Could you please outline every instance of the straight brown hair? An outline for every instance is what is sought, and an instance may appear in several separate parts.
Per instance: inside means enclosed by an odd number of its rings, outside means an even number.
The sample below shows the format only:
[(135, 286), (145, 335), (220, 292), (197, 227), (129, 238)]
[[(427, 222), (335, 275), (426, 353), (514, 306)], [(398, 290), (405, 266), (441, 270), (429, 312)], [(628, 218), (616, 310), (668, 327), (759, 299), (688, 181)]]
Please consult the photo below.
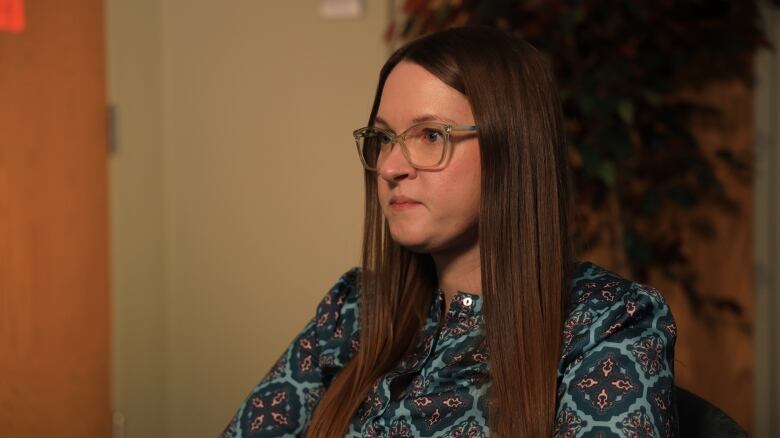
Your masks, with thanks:
[[(478, 129), (482, 174), (479, 225), (482, 289), (489, 372), (491, 381), (487, 406), (491, 437), (551, 437), (556, 409), (557, 369), (562, 347), (562, 328), (568, 305), (568, 288), (574, 260), (569, 229), (570, 181), (560, 105), (553, 75), (545, 58), (527, 42), (490, 27), (474, 26), (449, 29), (408, 42), (391, 56), (381, 70), (369, 122), (374, 123), (386, 78), (400, 61), (416, 63), (468, 98)], [(413, 253), (393, 242), (378, 203), (376, 173), (365, 172), (365, 215), (360, 286), (360, 349), (331, 383), (317, 406), (306, 434), (310, 438), (331, 438), (345, 435), (353, 416), (375, 381), (388, 372), (415, 347), (438, 283), (431, 255)]]

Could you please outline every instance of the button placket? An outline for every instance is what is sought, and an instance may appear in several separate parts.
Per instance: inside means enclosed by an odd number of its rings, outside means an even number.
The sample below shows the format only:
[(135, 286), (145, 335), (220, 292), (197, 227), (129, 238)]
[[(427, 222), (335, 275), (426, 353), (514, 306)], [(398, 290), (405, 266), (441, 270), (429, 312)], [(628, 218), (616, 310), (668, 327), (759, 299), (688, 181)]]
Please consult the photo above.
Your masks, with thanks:
[(382, 404), (381, 408), (372, 415), (372, 420), (377, 420), (382, 417), (392, 400), (391, 393), (391, 384), (394, 379), (402, 375), (423, 371), (423, 366), (429, 359), (436, 347), (437, 341), (436, 330), (438, 326), (439, 318), (439, 310), (442, 303), (443, 293), (439, 290), (430, 310), (428, 317), (428, 322), (424, 325), (420, 340), (418, 344), (418, 349), (423, 349), (424, 352), (421, 358), (416, 358), (416, 363), (412, 368), (407, 368), (407, 364), (404, 359), (401, 360), (400, 367), (382, 377), (380, 384), (379, 398)]

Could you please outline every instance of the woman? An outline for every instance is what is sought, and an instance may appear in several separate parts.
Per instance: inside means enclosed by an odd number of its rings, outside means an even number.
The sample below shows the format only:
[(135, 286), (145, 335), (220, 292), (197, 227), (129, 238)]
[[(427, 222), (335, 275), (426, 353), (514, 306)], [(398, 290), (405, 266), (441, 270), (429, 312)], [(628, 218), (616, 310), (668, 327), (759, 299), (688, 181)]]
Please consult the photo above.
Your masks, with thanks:
[(252, 393), (223, 433), (224, 437), (337, 436), (416, 437), (677, 436), (677, 422), (672, 391), (675, 323), (668, 307), (657, 290), (628, 280), (591, 263), (575, 261), (570, 245), (568, 171), (561, 113), (553, 78), (543, 57), (528, 44), (487, 26), (450, 29), (415, 40), (394, 52), (382, 69), (368, 126), (354, 132), (365, 174), (366, 200), (362, 267), (345, 273), (319, 304), (314, 317)]

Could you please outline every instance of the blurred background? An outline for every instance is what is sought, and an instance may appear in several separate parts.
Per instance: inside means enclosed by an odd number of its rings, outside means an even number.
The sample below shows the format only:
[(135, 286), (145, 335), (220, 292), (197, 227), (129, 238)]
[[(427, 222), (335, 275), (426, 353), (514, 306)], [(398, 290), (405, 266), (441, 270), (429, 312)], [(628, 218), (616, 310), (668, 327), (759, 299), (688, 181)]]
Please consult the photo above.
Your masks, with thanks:
[(243, 400), (312, 315), (319, 300), (342, 273), (358, 263), (362, 223), (362, 173), (350, 132), (366, 123), (379, 69), (393, 48), (409, 38), (449, 26), (485, 22), (525, 36), (548, 55), (560, 81), (577, 192), (578, 256), (662, 290), (678, 322), (676, 382), (722, 408), (754, 437), (780, 436), (780, 349), (780, 234), (777, 230), (780, 198), (780, 58), (780, 9), (770, 1), (579, 2), (558, 0), (445, 1), (399, 0), (272, 1), (156, 0), (0, 0), (0, 437), (214, 437), (223, 429)]

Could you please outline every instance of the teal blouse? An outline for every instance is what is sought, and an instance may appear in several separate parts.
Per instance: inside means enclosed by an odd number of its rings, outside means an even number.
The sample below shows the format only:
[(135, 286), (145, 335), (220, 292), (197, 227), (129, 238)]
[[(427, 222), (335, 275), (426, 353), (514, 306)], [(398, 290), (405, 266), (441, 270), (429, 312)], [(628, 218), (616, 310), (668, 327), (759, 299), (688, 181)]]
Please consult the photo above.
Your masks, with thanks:
[[(631, 281), (590, 262), (579, 262), (572, 278), (571, 303), (563, 331), (563, 347), (558, 370), (557, 415), (554, 430), (554, 437), (678, 437), (678, 424), (674, 396), (674, 348), (676, 337), (675, 321), (661, 294), (654, 288)], [(395, 368), (377, 380), (352, 419), (347, 437), (485, 437), (489, 435), (486, 397), (490, 382), (482, 314), (483, 300), (479, 295), (459, 292), (453, 297), (441, 328), (439, 322), (444, 296), (438, 289), (416, 351), (401, 360)], [(334, 377), (359, 349), (359, 270), (355, 268), (344, 274), (320, 302), (313, 317), (243, 403), (222, 434), (223, 438), (303, 436), (314, 408)]]

